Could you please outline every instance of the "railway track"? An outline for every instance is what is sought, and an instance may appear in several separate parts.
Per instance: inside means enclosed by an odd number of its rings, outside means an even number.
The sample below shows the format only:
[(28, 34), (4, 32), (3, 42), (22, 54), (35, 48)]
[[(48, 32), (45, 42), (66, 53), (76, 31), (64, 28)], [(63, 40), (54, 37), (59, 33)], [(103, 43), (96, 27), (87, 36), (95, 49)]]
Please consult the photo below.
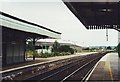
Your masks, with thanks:
[(98, 59), (102, 59), (100, 58), (102, 57), (107, 53), (95, 53), (97, 54), (92, 54), (84, 57), (82, 58), (78, 58), (78, 59), (73, 61), (73, 62), (68, 64), (55, 69), (44, 73), (37, 76), (35, 76), (24, 81), (24, 82), (28, 80), (34, 80), (34, 82), (45, 82), (52, 81), (63, 82), (78, 81), (84, 81), (87, 76), (96, 63), (100, 60)]

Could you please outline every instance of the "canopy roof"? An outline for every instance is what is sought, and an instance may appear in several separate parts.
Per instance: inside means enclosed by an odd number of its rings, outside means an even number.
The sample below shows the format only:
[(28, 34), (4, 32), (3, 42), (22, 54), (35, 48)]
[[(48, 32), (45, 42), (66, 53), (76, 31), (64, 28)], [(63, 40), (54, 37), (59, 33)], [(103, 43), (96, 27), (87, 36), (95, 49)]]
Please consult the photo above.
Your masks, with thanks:
[(60, 38), (61, 33), (59, 32), (57, 32), (42, 26), (31, 22), (29, 22), (25, 20), (15, 17), (3, 12), (0, 12), (0, 26), (3, 26), (3, 28), (7, 27), (8, 28), (14, 29), (26, 32), (28, 32), (40, 35), (46, 36), (50, 38)]
[(88, 1), (84, 2), (80, 2), (81, 1), (77, 2), (74, 2), (70, 0), (67, 0), (67, 2), (64, 2), (67, 6), (73, 13), (83, 24), (87, 29), (103, 29), (107, 28), (111, 29), (115, 29), (119, 31), (120, 31), (119, 28), (120, 30), (120, 2), (86, 2)]

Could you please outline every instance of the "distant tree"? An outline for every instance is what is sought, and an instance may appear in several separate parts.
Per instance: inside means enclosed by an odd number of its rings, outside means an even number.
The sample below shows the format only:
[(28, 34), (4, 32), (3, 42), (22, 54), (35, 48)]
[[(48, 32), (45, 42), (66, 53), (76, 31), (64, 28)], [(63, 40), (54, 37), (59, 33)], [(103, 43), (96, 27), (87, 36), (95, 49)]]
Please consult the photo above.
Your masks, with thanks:
[(66, 45), (61, 45), (56, 41), (55, 41), (52, 48), (52, 52), (54, 52), (56, 54), (63, 52), (68, 52), (72, 54), (74, 53), (74, 49), (70, 48), (70, 46)]
[(117, 47), (114, 47), (115, 52), (117, 49)]
[(62, 52), (68, 52), (70, 48), (71, 47), (67, 45), (63, 45), (59, 47), (59, 51)]
[[(26, 51), (32, 51), (33, 59), (34, 61), (35, 59), (36, 54), (37, 56), (37, 51), (35, 51), (33, 41), (27, 41), (26, 47)], [(26, 57), (27, 57), (27, 56), (26, 55)]]
[(47, 52), (49, 48), (49, 47), (50, 46), (46, 46)]
[(84, 48), (83, 50), (90, 50), (89, 46), (88, 48)]
[(67, 45), (63, 45), (59, 47), (59, 52), (70, 52), (72, 55), (74, 53), (74, 49), (70, 48), (71, 47)]
[[(69, 51), (71, 54), (74, 54), (74, 50), (73, 48), (70, 48)], [(76, 50), (75, 50), (76, 53), (78, 51)]]
[(56, 41), (55, 41), (52, 48), (52, 52), (59, 52), (59, 50), (60, 44)]
[(100, 45), (99, 49), (103, 49)]
[(33, 43), (32, 41), (27, 41), (26, 47), (26, 51), (30, 51), (29, 50), (33, 51), (34, 50)]
[(107, 50), (111, 50), (112, 48), (109, 46), (108, 45)]

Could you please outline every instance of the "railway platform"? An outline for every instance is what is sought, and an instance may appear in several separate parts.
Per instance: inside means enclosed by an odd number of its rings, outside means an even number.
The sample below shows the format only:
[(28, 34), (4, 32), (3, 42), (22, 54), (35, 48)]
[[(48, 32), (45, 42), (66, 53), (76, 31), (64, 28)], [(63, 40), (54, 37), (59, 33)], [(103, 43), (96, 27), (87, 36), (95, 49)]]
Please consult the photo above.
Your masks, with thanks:
[(48, 62), (57, 61), (58, 60), (70, 58), (80, 56), (86, 55), (94, 53), (98, 53), (96, 52), (84, 52), (80, 53), (77, 53), (72, 55), (60, 56), (51, 57), (45, 58), (35, 58), (35, 60), (32, 59), (34, 58), (28, 58), (27, 57), (26, 62), (20, 63), (18, 64), (8, 65), (4, 67), (2, 67), (2, 71), (1, 72), (12, 70), (14, 70), (28, 67), (39, 64), (42, 64)]
[(120, 62), (120, 58), (119, 58), (117, 53), (109, 53), (107, 54), (102, 58), (100, 60), (95, 66), (89, 75), (86, 79), (86, 81), (89, 81), (87, 82), (92, 81), (98, 81), (96, 82), (100, 81), (101, 82), (101, 81), (108, 82), (108, 81), (113, 82), (119, 82), (120, 80), (120, 68), (119, 64)]

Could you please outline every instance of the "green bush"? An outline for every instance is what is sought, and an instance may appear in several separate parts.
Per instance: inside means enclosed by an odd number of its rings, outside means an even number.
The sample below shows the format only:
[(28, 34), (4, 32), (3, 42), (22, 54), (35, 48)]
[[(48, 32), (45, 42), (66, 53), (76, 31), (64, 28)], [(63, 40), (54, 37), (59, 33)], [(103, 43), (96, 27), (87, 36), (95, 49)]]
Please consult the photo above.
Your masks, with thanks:
[(40, 53), (39, 56), (40, 57), (44, 58), (56, 56), (55, 55), (54, 53), (50, 53), (46, 52), (44, 53)]
[(69, 51), (71, 54), (74, 54), (74, 49), (70, 48)]
[(62, 52), (61, 51), (60, 56), (64, 56), (64, 53)]
[(29, 50), (25, 52), (26, 57), (28, 57), (32, 58), (33, 57), (32, 53), (33, 55), (33, 51)]
[(33, 56), (31, 55), (29, 55), (28, 58), (33, 58)]
[(62, 56), (66, 55), (66, 52), (62, 52), (61, 51), (60, 56)]
[(41, 56), (39, 54), (35, 54), (35, 58), (36, 56), (37, 58)]
[(59, 56), (60, 54), (60, 52), (53, 52), (54, 57), (55, 56)]
[(66, 52), (66, 55), (70, 55), (74, 53), (75, 52), (70, 53), (72, 52)]

